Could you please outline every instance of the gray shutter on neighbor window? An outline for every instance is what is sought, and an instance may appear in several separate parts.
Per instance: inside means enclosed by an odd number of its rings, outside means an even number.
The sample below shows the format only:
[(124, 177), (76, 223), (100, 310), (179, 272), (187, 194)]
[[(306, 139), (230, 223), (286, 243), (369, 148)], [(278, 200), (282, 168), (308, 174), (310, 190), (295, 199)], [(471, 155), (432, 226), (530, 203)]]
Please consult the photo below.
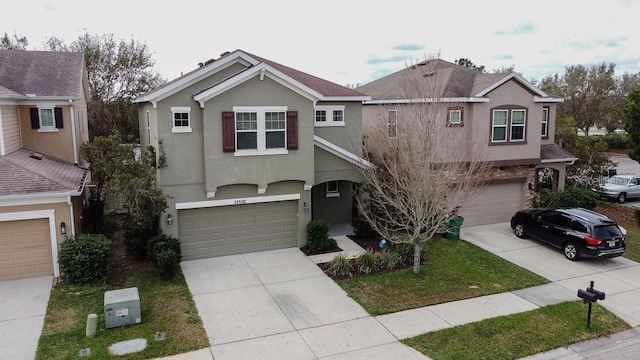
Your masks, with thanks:
[(40, 129), (39, 114), (38, 108), (30, 108), (30, 112), (31, 126), (32, 129)]
[(62, 129), (63, 127), (63, 123), (62, 108), (54, 108), (55, 124), (56, 128), (58, 129)]

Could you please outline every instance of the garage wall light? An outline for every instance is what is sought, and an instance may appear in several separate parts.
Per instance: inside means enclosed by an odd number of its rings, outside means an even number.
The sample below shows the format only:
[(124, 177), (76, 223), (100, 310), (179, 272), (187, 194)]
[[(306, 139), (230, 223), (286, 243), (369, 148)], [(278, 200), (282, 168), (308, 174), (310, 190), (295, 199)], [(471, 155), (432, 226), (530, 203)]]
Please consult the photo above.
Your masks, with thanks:
[(167, 221), (168, 225), (172, 225), (173, 221), (173, 219), (172, 214), (167, 214)]
[(66, 226), (65, 222), (61, 222), (60, 225), (60, 232), (62, 235), (66, 235)]

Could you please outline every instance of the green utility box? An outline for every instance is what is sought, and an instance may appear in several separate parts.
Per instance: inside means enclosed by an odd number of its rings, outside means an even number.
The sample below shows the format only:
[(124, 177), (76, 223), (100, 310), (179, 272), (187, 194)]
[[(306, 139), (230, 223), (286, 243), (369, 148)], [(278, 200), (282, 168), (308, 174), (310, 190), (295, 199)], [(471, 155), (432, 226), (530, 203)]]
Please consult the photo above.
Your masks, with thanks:
[(456, 216), (452, 218), (451, 218), (448, 223), (446, 235), (447, 239), (452, 240), (459, 240), (459, 235), (460, 231), (464, 218), (460, 216)]
[(133, 324), (137, 324), (141, 322), (141, 316), (140, 301), (137, 287), (106, 291), (104, 297), (105, 328), (110, 328), (119, 327)]

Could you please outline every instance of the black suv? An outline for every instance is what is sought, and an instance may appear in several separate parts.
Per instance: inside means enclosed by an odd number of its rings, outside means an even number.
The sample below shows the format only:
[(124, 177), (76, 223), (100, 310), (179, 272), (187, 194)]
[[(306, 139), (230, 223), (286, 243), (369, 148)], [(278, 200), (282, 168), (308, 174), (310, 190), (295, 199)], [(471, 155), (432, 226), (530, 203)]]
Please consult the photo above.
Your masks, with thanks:
[(551, 210), (525, 210), (519, 211), (511, 218), (511, 227), (517, 237), (522, 238), (529, 236), (563, 250), (565, 257), (571, 260), (577, 260), (581, 257), (602, 258), (616, 257), (623, 255), (625, 248), (625, 236), (623, 231), (617, 223), (604, 215), (593, 211), (581, 208), (563, 208)]

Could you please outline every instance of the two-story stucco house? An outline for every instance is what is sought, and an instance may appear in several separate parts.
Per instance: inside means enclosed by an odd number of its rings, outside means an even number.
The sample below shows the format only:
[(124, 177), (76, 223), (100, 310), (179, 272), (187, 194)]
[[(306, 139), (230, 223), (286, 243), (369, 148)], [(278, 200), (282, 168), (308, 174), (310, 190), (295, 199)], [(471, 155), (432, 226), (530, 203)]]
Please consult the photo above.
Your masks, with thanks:
[(5, 280), (46, 275), (60, 276), (57, 258), (58, 247), (67, 235), (75, 235), (80, 229), (87, 170), (79, 152), (81, 144), (88, 141), (87, 104), (89, 93), (83, 53), (8, 50), (0, 51), (0, 280)]
[[(554, 186), (563, 190), (567, 166), (576, 160), (571, 154), (554, 143), (556, 105), (564, 99), (546, 94), (516, 72), (488, 74), (438, 59), (421, 62), (356, 88), (360, 92), (373, 97), (363, 104), (363, 121), (366, 125), (380, 122), (380, 114), (389, 119), (384, 119), (384, 126), (395, 127), (403, 122), (418, 121), (409, 109), (425, 102), (439, 102), (432, 106), (452, 105), (435, 120), (456, 133), (462, 141), (486, 144), (486, 160), (492, 164), (492, 171), (487, 185), (464, 205), (459, 214), (465, 218), (464, 226), (477, 225), (509, 221), (512, 215), (518, 210), (531, 207), (537, 184), (537, 169), (550, 168), (554, 175)], [(456, 142), (451, 142), (451, 152), (457, 151)], [(438, 93), (419, 93), (425, 89)]]
[(135, 99), (139, 110), (141, 146), (163, 147), (168, 166), (158, 171), (158, 183), (164, 193), (170, 196), (169, 207), (161, 222), (162, 231), (179, 239), (184, 260), (306, 245), (306, 224), (313, 219), (322, 219), (331, 224), (350, 223), (352, 211), (352, 183), (362, 181), (358, 167), (368, 163), (361, 158), (361, 134), (362, 101), (371, 99), (355, 91), (240, 50), (236, 50), (199, 64), (198, 68)]

